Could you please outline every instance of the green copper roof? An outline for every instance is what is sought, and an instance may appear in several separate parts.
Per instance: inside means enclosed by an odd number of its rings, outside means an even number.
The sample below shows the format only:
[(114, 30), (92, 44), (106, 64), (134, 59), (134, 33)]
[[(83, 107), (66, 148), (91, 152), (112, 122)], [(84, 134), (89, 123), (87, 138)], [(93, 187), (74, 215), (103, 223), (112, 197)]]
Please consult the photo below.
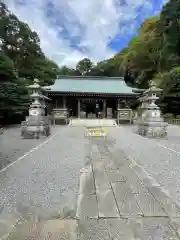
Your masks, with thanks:
[(97, 93), (102, 94), (106, 93), (107, 94), (134, 94), (131, 87), (127, 86), (127, 85), (122, 77), (73, 77), (69, 77), (65, 76), (67, 77), (61, 77), (57, 79), (53, 85), (44, 87), (43, 86), (44, 90), (52, 92), (67, 92), (76, 93), (74, 92), (81, 93)]

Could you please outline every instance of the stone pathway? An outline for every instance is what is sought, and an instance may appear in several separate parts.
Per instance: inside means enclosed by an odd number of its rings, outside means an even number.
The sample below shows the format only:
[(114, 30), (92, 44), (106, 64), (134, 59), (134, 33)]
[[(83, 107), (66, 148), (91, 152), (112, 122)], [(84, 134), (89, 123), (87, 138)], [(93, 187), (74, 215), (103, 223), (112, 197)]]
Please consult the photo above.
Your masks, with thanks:
[[(148, 178), (143, 174), (143, 170), (139, 168), (129, 159), (124, 155), (122, 151), (113, 147), (113, 142), (108, 142), (108, 140), (94, 138), (91, 141), (91, 147), (92, 151), (86, 157), (86, 167), (82, 171), (80, 179), (80, 186), (77, 213), (77, 217), (79, 220), (79, 227), (81, 235), (80, 239), (84, 240), (89, 239), (93, 240), (98, 239), (115, 239), (129, 240), (132, 239), (141, 240), (154, 239), (171, 240), (180, 239), (180, 235), (178, 234), (180, 219), (180, 208), (157, 187), (152, 185)], [(137, 176), (141, 174), (141, 179)], [(135, 174), (137, 170), (139, 174)]]
[(75, 216), (67, 215), (67, 219), (61, 219), (60, 216), (55, 219), (42, 220), (36, 223), (33, 219), (24, 221), (18, 223), (12, 235), (7, 239), (12, 240), (36, 239), (41, 240), (49, 239), (54, 240), (110, 240), (175, 240), (180, 239), (180, 209), (158, 186), (154, 185), (139, 166), (125, 155), (123, 151), (116, 147), (115, 143), (113, 138), (102, 138), (95, 137), (90, 139), (84, 138), (84, 165), (80, 170), (80, 181), (79, 190), (77, 193), (77, 210)]
[(155, 179), (158, 183), (168, 191), (170, 196), (180, 204), (180, 127), (170, 125), (168, 128), (168, 139), (148, 139), (140, 136), (132, 132), (136, 130), (136, 126), (125, 126), (118, 128), (109, 128), (108, 131), (109, 136), (116, 140), (115, 146), (122, 150), (129, 156), (132, 158), (148, 172), (151, 177)]

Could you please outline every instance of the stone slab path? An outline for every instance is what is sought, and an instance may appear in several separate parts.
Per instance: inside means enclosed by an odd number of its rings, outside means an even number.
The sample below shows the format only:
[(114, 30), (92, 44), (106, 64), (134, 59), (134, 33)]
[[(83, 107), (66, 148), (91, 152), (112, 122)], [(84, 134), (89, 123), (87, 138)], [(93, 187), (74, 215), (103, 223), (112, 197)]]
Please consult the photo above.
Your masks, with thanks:
[[(1, 239), (18, 240), (24, 240), (28, 239), (37, 240), (59, 240), (57, 239), (66, 240), (122, 240), (158, 240), (175, 240), (180, 239), (180, 208), (166, 193), (147, 176), (145, 171), (118, 145), (118, 138), (122, 140), (125, 136), (121, 130), (116, 127), (107, 129), (108, 134), (107, 138), (98, 137), (88, 138), (84, 135), (84, 128), (80, 127), (66, 127), (59, 129), (57, 133), (43, 145), (5, 171), (0, 176), (1, 205), (0, 226)], [(6, 235), (8, 228), (11, 229), (13, 224), (14, 226), (9, 236)]]
[(129, 156), (146, 170), (152, 178), (153, 178), (163, 187), (168, 191), (170, 196), (174, 199), (180, 204), (180, 126), (176, 126), (170, 125), (168, 128), (168, 137), (165, 139), (148, 139), (140, 136), (135, 133), (136, 126), (124, 126), (117, 129), (113, 128), (108, 128), (109, 135), (115, 139), (116, 143), (115, 145), (125, 152)]
[(121, 240), (129, 239), (145, 239), (168, 239), (178, 239), (178, 225), (180, 214), (180, 208), (167, 196), (157, 186), (153, 186), (149, 180), (144, 174), (142, 169), (124, 155), (122, 150), (114, 148), (113, 138), (110, 142), (108, 139), (95, 138), (90, 140), (91, 148), (91, 152), (86, 157), (86, 166), (82, 171), (80, 179), (80, 186), (77, 213), (77, 219), (79, 219), (79, 229), (81, 234), (79, 239), (93, 239), (123, 239)]

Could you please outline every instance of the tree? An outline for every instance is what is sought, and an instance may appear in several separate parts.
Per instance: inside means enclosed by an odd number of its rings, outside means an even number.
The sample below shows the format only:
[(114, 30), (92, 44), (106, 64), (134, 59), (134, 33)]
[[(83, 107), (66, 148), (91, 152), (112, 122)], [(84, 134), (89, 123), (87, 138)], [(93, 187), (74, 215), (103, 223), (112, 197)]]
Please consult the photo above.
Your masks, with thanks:
[(93, 64), (92, 63), (90, 59), (86, 58), (85, 58), (81, 60), (77, 63), (76, 67), (76, 71), (80, 72), (81, 75), (88, 75), (91, 70)]
[(156, 82), (157, 86), (163, 89), (163, 91), (160, 100), (160, 105), (162, 102), (163, 111), (165, 112), (172, 113), (175, 115), (179, 115), (180, 113), (179, 109), (180, 99), (180, 67), (174, 67), (176, 68), (172, 68), (171, 71), (167, 71), (162, 73), (158, 73), (155, 77), (154, 79)]
[(170, 68), (176, 66), (180, 63), (180, 38), (179, 34), (180, 28), (180, 1), (178, 0), (170, 0), (163, 8), (160, 19), (161, 29), (162, 29), (163, 43), (162, 51), (164, 56), (165, 64), (166, 68)]
[(5, 55), (2, 52), (0, 55), (0, 111), (3, 112), (4, 112), (6, 105), (7, 104), (5, 104), (8, 98), (7, 99), (6, 91), (8, 87), (8, 83), (9, 79), (13, 79), (15, 78), (15, 74), (13, 68), (13, 63), (10, 58), (9, 58)]
[(46, 57), (42, 51), (40, 45), (40, 40), (36, 32), (32, 31), (31, 30), (28, 25), (22, 22), (12, 13), (8, 10), (5, 4), (0, 1), (0, 111), (4, 118), (4, 121), (7, 123), (14, 121), (15, 119), (20, 120), (24, 119), (24, 116), (28, 110), (29, 98), (27, 89), (27, 85), (31, 84), (34, 78), (39, 78), (41, 85), (49, 85), (53, 83), (56, 78), (59, 74), (59, 69), (58, 65)]
[(78, 76), (82, 74), (77, 70), (72, 68), (65, 67), (67, 66), (62, 66), (59, 70), (59, 75), (74, 76)]
[(0, 85), (0, 110), (5, 122), (8, 123), (12, 116), (14, 117), (12, 118), (23, 116), (23, 114), (27, 111), (28, 107), (29, 98), (28, 93), (24, 79), (23, 81), (19, 79), (16, 72), (14, 68), (13, 61), (8, 57), (1, 53), (0, 58), (0, 80), (1, 78)]
[(51, 84), (56, 77), (58, 73), (59, 67), (53, 62), (46, 58), (40, 47), (40, 41), (39, 37), (36, 32), (32, 31), (31, 30), (28, 25), (22, 22), (12, 13), (8, 10), (4, 3), (0, 3), (0, 11), (1, 15), (0, 22), (0, 39), (2, 40), (2, 44), (1, 48), (4, 53), (13, 61), (14, 67), (18, 73), (21, 78), (31, 79), (31, 82), (35, 78), (39, 78), (40, 82), (47, 84)]
[(159, 23), (159, 16), (156, 16), (145, 21), (141, 26), (139, 30), (139, 34), (130, 41), (128, 46), (124, 54), (124, 59), (120, 67), (123, 68), (125, 73), (125, 77), (130, 78), (131, 83), (134, 77), (134, 83), (136, 83), (138, 87), (147, 88), (149, 81), (154, 75), (158, 71), (160, 64), (160, 52), (162, 43), (160, 35), (158, 31)]

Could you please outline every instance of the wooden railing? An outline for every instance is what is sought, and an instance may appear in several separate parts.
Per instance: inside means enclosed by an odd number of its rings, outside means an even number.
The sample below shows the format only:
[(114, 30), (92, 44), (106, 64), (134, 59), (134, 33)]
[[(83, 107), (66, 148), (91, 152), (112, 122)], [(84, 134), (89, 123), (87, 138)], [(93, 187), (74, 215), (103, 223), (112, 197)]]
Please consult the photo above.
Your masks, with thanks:
[(168, 124), (176, 125), (180, 125), (180, 119), (165, 119), (166, 122), (168, 122)]
[[(165, 121), (169, 123), (167, 124), (178, 125), (180, 126), (180, 119), (174, 119), (176, 118), (172, 119), (164, 118), (164, 122)], [(133, 118), (133, 123), (136, 124), (138, 123), (138, 118)]]

